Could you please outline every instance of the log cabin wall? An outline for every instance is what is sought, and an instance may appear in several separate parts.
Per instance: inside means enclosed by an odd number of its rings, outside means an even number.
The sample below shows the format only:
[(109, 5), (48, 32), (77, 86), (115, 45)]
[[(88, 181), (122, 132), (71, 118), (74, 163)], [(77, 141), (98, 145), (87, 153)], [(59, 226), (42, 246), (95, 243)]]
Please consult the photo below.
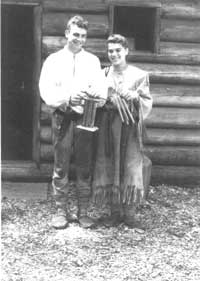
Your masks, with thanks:
[[(146, 123), (148, 130), (148, 142), (146, 146), (146, 151), (153, 163), (152, 183), (159, 182), (186, 185), (196, 185), (200, 183), (200, 27), (200, 0), (195, 0), (188, 1), (184, 0), (163, 0), (150, 2), (160, 2), (161, 6), (160, 23), (160, 53), (131, 52), (129, 58), (129, 62), (150, 72), (151, 91), (154, 101), (153, 110)], [(99, 56), (103, 64), (107, 62), (106, 49), (106, 39), (109, 33), (109, 4), (113, 1), (105, 0), (42, 0), (43, 10), (42, 39), (42, 56), (44, 60), (49, 54), (58, 50), (63, 47), (65, 43), (64, 35), (64, 28), (65, 24), (70, 17), (75, 14), (82, 14), (89, 22), (89, 31), (86, 49)], [(51, 143), (50, 110), (42, 104), (40, 120), (41, 126), (40, 138), (41, 142), (40, 149), (40, 155), (43, 168), (50, 177), (50, 170), (46, 168), (49, 164), (53, 162), (53, 148)], [(149, 2), (143, 0), (139, 1), (132, 1), (140, 3)]]

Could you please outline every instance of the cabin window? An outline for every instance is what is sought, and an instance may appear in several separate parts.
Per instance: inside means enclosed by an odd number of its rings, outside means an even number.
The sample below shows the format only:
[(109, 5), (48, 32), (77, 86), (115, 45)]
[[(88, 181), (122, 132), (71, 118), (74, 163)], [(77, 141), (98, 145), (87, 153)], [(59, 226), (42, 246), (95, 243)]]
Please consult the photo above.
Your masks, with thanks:
[(150, 52), (155, 53), (159, 52), (160, 32), (160, 8), (156, 6), (145, 4), (141, 5), (142, 0), (140, 4), (134, 4), (134, 2), (127, 4), (112, 3), (110, 6), (110, 33), (118, 33), (124, 35), (128, 39), (129, 43), (129, 48), (138, 51)]

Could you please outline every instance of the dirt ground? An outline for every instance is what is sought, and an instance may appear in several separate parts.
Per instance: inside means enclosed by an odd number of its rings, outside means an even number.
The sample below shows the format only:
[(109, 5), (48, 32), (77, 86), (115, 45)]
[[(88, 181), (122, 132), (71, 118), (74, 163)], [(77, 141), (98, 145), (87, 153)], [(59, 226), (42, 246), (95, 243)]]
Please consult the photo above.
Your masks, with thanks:
[[(137, 211), (137, 217), (146, 230), (134, 229), (129, 229), (126, 225), (122, 224), (117, 227), (106, 228), (101, 225), (94, 229), (82, 229), (79, 225), (74, 223), (64, 230), (55, 230), (50, 227), (51, 215), (56, 211), (50, 197), (46, 200), (42, 199), (26, 200), (2, 198), (1, 265), (1, 281), (19, 280), (40, 281), (102, 281), (106, 280), (117, 281), (128, 280), (139, 281), (200, 281), (200, 188), (186, 188), (162, 185), (151, 187), (148, 202)], [(91, 207), (90, 215), (98, 217), (109, 212), (107, 208), (100, 210)]]

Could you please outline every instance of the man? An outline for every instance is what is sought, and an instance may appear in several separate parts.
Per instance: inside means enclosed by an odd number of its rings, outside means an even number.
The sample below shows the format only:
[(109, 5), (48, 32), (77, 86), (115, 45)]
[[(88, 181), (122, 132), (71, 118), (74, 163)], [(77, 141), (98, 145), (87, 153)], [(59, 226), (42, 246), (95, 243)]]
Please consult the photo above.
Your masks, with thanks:
[(90, 220), (86, 218), (86, 206), (89, 198), (90, 189), (92, 158), (92, 134), (77, 128), (76, 125), (82, 123), (83, 107), (83, 101), (87, 94), (100, 100), (99, 106), (104, 105), (101, 99), (105, 100), (107, 96), (104, 80), (101, 69), (99, 59), (94, 55), (84, 50), (83, 48), (85, 44), (87, 35), (88, 24), (81, 16), (75, 16), (69, 20), (65, 32), (65, 36), (67, 40), (66, 46), (61, 50), (49, 56), (44, 63), (42, 70), (39, 84), (41, 96), (45, 103), (55, 110), (53, 114), (52, 123), (54, 151), (54, 168), (52, 180), (52, 184), (57, 208), (57, 212), (52, 220), (52, 226), (58, 229), (64, 228), (68, 225), (68, 221), (66, 211), (66, 202), (68, 198), (69, 184), (69, 175), (70, 159), (73, 153), (75, 164), (77, 189), (79, 201), (79, 221), (87, 221), (86, 225), (90, 225)]
[(131, 227), (136, 226), (135, 217), (135, 207), (142, 202), (150, 181), (151, 161), (144, 155), (142, 145), (142, 137), (143, 121), (149, 114), (152, 108), (152, 98), (149, 91), (149, 80), (148, 73), (138, 68), (127, 63), (126, 58), (128, 54), (128, 42), (123, 36), (116, 34), (109, 36), (107, 42), (108, 57), (112, 65), (105, 68), (105, 74), (107, 82), (109, 101), (106, 106), (108, 111), (102, 114), (99, 126), (100, 128), (97, 143), (98, 148), (93, 183), (93, 192), (94, 200), (98, 203), (104, 203), (107, 199), (111, 203), (111, 216), (106, 223), (108, 225), (114, 225), (123, 219), (125, 223)]

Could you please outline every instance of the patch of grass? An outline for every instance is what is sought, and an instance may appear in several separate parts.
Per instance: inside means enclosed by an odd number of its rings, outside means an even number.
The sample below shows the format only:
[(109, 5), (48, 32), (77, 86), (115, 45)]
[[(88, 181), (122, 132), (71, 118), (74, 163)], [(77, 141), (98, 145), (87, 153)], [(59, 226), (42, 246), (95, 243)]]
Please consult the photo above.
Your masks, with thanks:
[[(200, 202), (200, 188), (188, 189), (180, 187), (160, 185), (155, 187), (151, 187), (149, 197), (149, 203), (140, 207), (137, 212), (137, 218), (145, 228), (145, 232), (141, 232), (136, 229), (130, 229), (123, 224), (109, 229), (101, 226), (91, 230), (82, 228), (77, 224), (72, 224), (66, 229), (56, 231), (50, 227), (51, 216), (55, 211), (52, 201), (31, 201), (2, 199), (2, 281), (22, 280), (57, 281), (65, 280), (70, 281), (101, 281), (106, 280), (120, 281), (124, 280), (145, 281), (157, 280), (162, 281), (195, 281), (200, 280)], [(97, 216), (102, 212), (93, 208), (92, 213)]]

